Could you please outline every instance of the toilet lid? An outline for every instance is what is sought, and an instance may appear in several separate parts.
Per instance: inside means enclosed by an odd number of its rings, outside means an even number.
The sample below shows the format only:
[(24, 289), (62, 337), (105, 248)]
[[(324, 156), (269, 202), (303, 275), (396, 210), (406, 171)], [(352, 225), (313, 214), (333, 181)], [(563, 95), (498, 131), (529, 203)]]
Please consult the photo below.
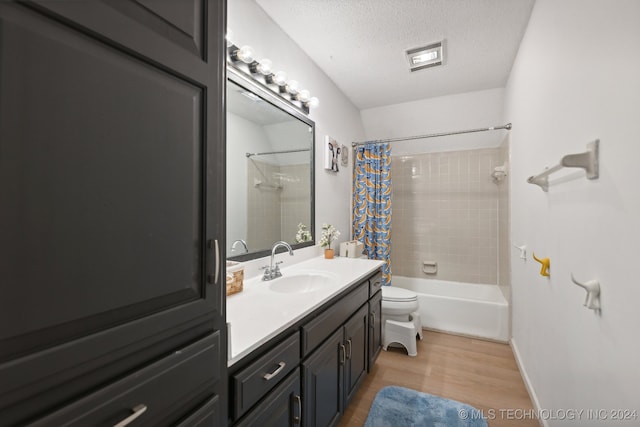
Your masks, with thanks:
[(417, 294), (409, 290), (397, 287), (389, 286), (382, 286), (382, 299), (386, 301), (402, 302), (405, 301), (417, 301)]

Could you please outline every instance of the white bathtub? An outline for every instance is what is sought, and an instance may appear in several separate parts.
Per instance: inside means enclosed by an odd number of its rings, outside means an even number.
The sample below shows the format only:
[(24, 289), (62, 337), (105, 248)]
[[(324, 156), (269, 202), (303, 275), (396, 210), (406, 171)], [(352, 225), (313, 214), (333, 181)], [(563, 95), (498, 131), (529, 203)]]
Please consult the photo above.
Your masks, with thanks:
[(423, 327), (431, 329), (491, 339), (505, 342), (509, 341), (509, 316), (508, 303), (497, 285), (472, 284), (446, 281), (393, 276), (392, 281), (392, 286), (408, 289), (418, 294), (419, 310)]

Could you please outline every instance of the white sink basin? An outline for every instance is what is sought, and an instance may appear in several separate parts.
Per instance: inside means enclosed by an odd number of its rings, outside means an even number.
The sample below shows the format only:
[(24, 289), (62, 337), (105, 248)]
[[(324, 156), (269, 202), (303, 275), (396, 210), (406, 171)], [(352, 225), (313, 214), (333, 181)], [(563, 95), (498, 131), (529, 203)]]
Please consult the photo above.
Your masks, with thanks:
[(307, 293), (316, 291), (333, 285), (337, 283), (337, 278), (330, 274), (317, 272), (298, 273), (288, 275), (284, 274), (281, 278), (275, 279), (269, 284), (269, 288), (275, 292), (292, 294), (293, 293)]

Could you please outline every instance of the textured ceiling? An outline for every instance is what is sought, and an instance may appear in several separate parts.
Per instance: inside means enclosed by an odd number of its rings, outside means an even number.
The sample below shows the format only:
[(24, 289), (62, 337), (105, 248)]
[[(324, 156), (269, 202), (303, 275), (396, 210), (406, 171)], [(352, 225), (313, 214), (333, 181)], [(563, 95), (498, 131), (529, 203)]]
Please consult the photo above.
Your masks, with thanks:
[[(504, 87), (528, 21), (534, 0), (255, 0), (265, 11), (312, 59), (325, 72), (359, 109), (363, 109), (464, 92)], [(441, 40), (445, 40), (445, 65), (410, 73), (404, 50), (426, 45)]]

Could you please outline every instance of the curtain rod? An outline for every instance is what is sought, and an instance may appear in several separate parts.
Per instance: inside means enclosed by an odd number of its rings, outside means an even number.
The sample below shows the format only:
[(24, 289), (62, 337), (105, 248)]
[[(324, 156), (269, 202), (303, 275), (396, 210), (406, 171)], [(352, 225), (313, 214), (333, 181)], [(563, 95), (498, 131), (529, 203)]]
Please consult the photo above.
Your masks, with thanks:
[(301, 152), (310, 151), (310, 149), (293, 149), (291, 150), (272, 151), (270, 152), (248, 153), (247, 151), (246, 156), (248, 158), (254, 156), (266, 155), (273, 154), (283, 154), (288, 153)]
[(352, 142), (352, 148), (360, 145), (364, 145), (368, 143), (373, 143), (377, 144), (391, 142), (397, 142), (402, 141), (437, 137), (471, 133), (505, 129), (506, 130), (510, 130), (512, 127), (512, 123), (505, 124), (507, 125), (484, 128), (473, 129), (458, 131), (439, 133), (406, 137), (385, 139), (372, 141), (368, 142), (365, 141), (361, 142)]

